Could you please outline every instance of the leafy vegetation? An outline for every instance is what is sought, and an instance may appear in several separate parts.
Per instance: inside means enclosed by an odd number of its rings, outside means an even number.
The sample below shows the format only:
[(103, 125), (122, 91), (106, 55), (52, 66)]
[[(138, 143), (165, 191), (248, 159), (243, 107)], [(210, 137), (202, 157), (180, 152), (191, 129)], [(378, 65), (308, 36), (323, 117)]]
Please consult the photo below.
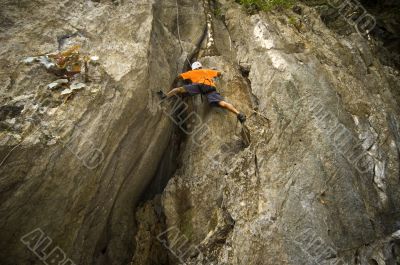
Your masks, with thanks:
[(238, 3), (244, 6), (248, 11), (248, 12), (252, 13), (256, 11), (269, 11), (275, 9), (286, 9), (291, 7), (295, 4), (296, 0), (234, 0)]
[(288, 20), (289, 24), (294, 25), (296, 25), (296, 18), (292, 16), (289, 16)]
[(212, 1), (213, 5), (212, 11), (213, 9), (214, 14), (217, 18), (221, 18), (222, 14), (222, 4), (218, 1)]

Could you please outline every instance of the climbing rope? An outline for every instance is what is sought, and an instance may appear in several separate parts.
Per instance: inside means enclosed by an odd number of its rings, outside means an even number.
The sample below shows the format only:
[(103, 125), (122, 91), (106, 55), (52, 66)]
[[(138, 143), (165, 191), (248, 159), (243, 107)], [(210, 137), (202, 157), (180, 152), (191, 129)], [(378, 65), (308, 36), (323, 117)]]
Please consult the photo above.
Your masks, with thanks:
[[(177, 30), (179, 42), (181, 48), (181, 52), (184, 52), (184, 50), (181, 39), (180, 30), (179, 13), (179, 9), (178, 0), (176, 0), (176, 14)], [(190, 61), (189, 59), (186, 54), (186, 59), (189, 65), (190, 68), (191, 65)]]

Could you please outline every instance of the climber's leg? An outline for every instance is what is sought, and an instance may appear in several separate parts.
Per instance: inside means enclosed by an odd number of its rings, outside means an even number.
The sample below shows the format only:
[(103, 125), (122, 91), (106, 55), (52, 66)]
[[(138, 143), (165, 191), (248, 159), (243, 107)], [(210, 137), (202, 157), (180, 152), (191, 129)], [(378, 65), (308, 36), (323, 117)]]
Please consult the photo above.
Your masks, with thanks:
[(168, 98), (181, 94), (187, 94), (191, 96), (193, 96), (201, 93), (200, 89), (198, 84), (191, 84), (189, 85), (185, 85), (181, 87), (174, 88), (166, 94), (161, 90), (158, 92), (157, 93), (160, 97), (162, 100), (166, 98)]
[(218, 107), (219, 106), (223, 108), (228, 110), (237, 115), (240, 113), (233, 105), (224, 101), (219, 101), (218, 103)]
[(180, 94), (182, 94), (186, 93), (186, 89), (183, 87), (179, 87), (175, 88), (170, 91), (166, 94), (167, 98)]
[(224, 98), (217, 92), (215, 91), (207, 94), (207, 98), (211, 106), (218, 106), (222, 108), (226, 109), (235, 114), (240, 122), (243, 123), (246, 121), (246, 116), (242, 113), (241, 113), (231, 104), (225, 101)]

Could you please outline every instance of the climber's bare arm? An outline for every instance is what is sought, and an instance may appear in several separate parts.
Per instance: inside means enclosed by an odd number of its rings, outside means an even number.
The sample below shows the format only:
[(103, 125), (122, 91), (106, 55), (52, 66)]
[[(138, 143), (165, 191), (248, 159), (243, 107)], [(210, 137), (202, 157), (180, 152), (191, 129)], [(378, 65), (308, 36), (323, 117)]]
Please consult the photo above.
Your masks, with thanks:
[(176, 86), (178, 82), (178, 81), (183, 80), (182, 76), (180, 75), (178, 75), (174, 80), (171, 87), (170, 86), (170, 90), (171, 90), (176, 87)]
[(183, 77), (180, 75), (178, 75), (175, 79), (175, 81), (183, 80)]

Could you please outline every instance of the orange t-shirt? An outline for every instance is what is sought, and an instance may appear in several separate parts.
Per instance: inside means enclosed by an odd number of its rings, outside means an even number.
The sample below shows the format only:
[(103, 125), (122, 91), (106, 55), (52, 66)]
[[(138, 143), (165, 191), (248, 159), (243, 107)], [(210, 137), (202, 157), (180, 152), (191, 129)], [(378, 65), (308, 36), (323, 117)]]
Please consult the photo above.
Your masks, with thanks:
[(216, 87), (213, 81), (213, 77), (217, 77), (219, 72), (215, 70), (203, 69), (198, 69), (196, 70), (192, 70), (181, 74), (180, 77), (181, 77), (186, 80), (190, 79), (192, 83), (198, 83)]

